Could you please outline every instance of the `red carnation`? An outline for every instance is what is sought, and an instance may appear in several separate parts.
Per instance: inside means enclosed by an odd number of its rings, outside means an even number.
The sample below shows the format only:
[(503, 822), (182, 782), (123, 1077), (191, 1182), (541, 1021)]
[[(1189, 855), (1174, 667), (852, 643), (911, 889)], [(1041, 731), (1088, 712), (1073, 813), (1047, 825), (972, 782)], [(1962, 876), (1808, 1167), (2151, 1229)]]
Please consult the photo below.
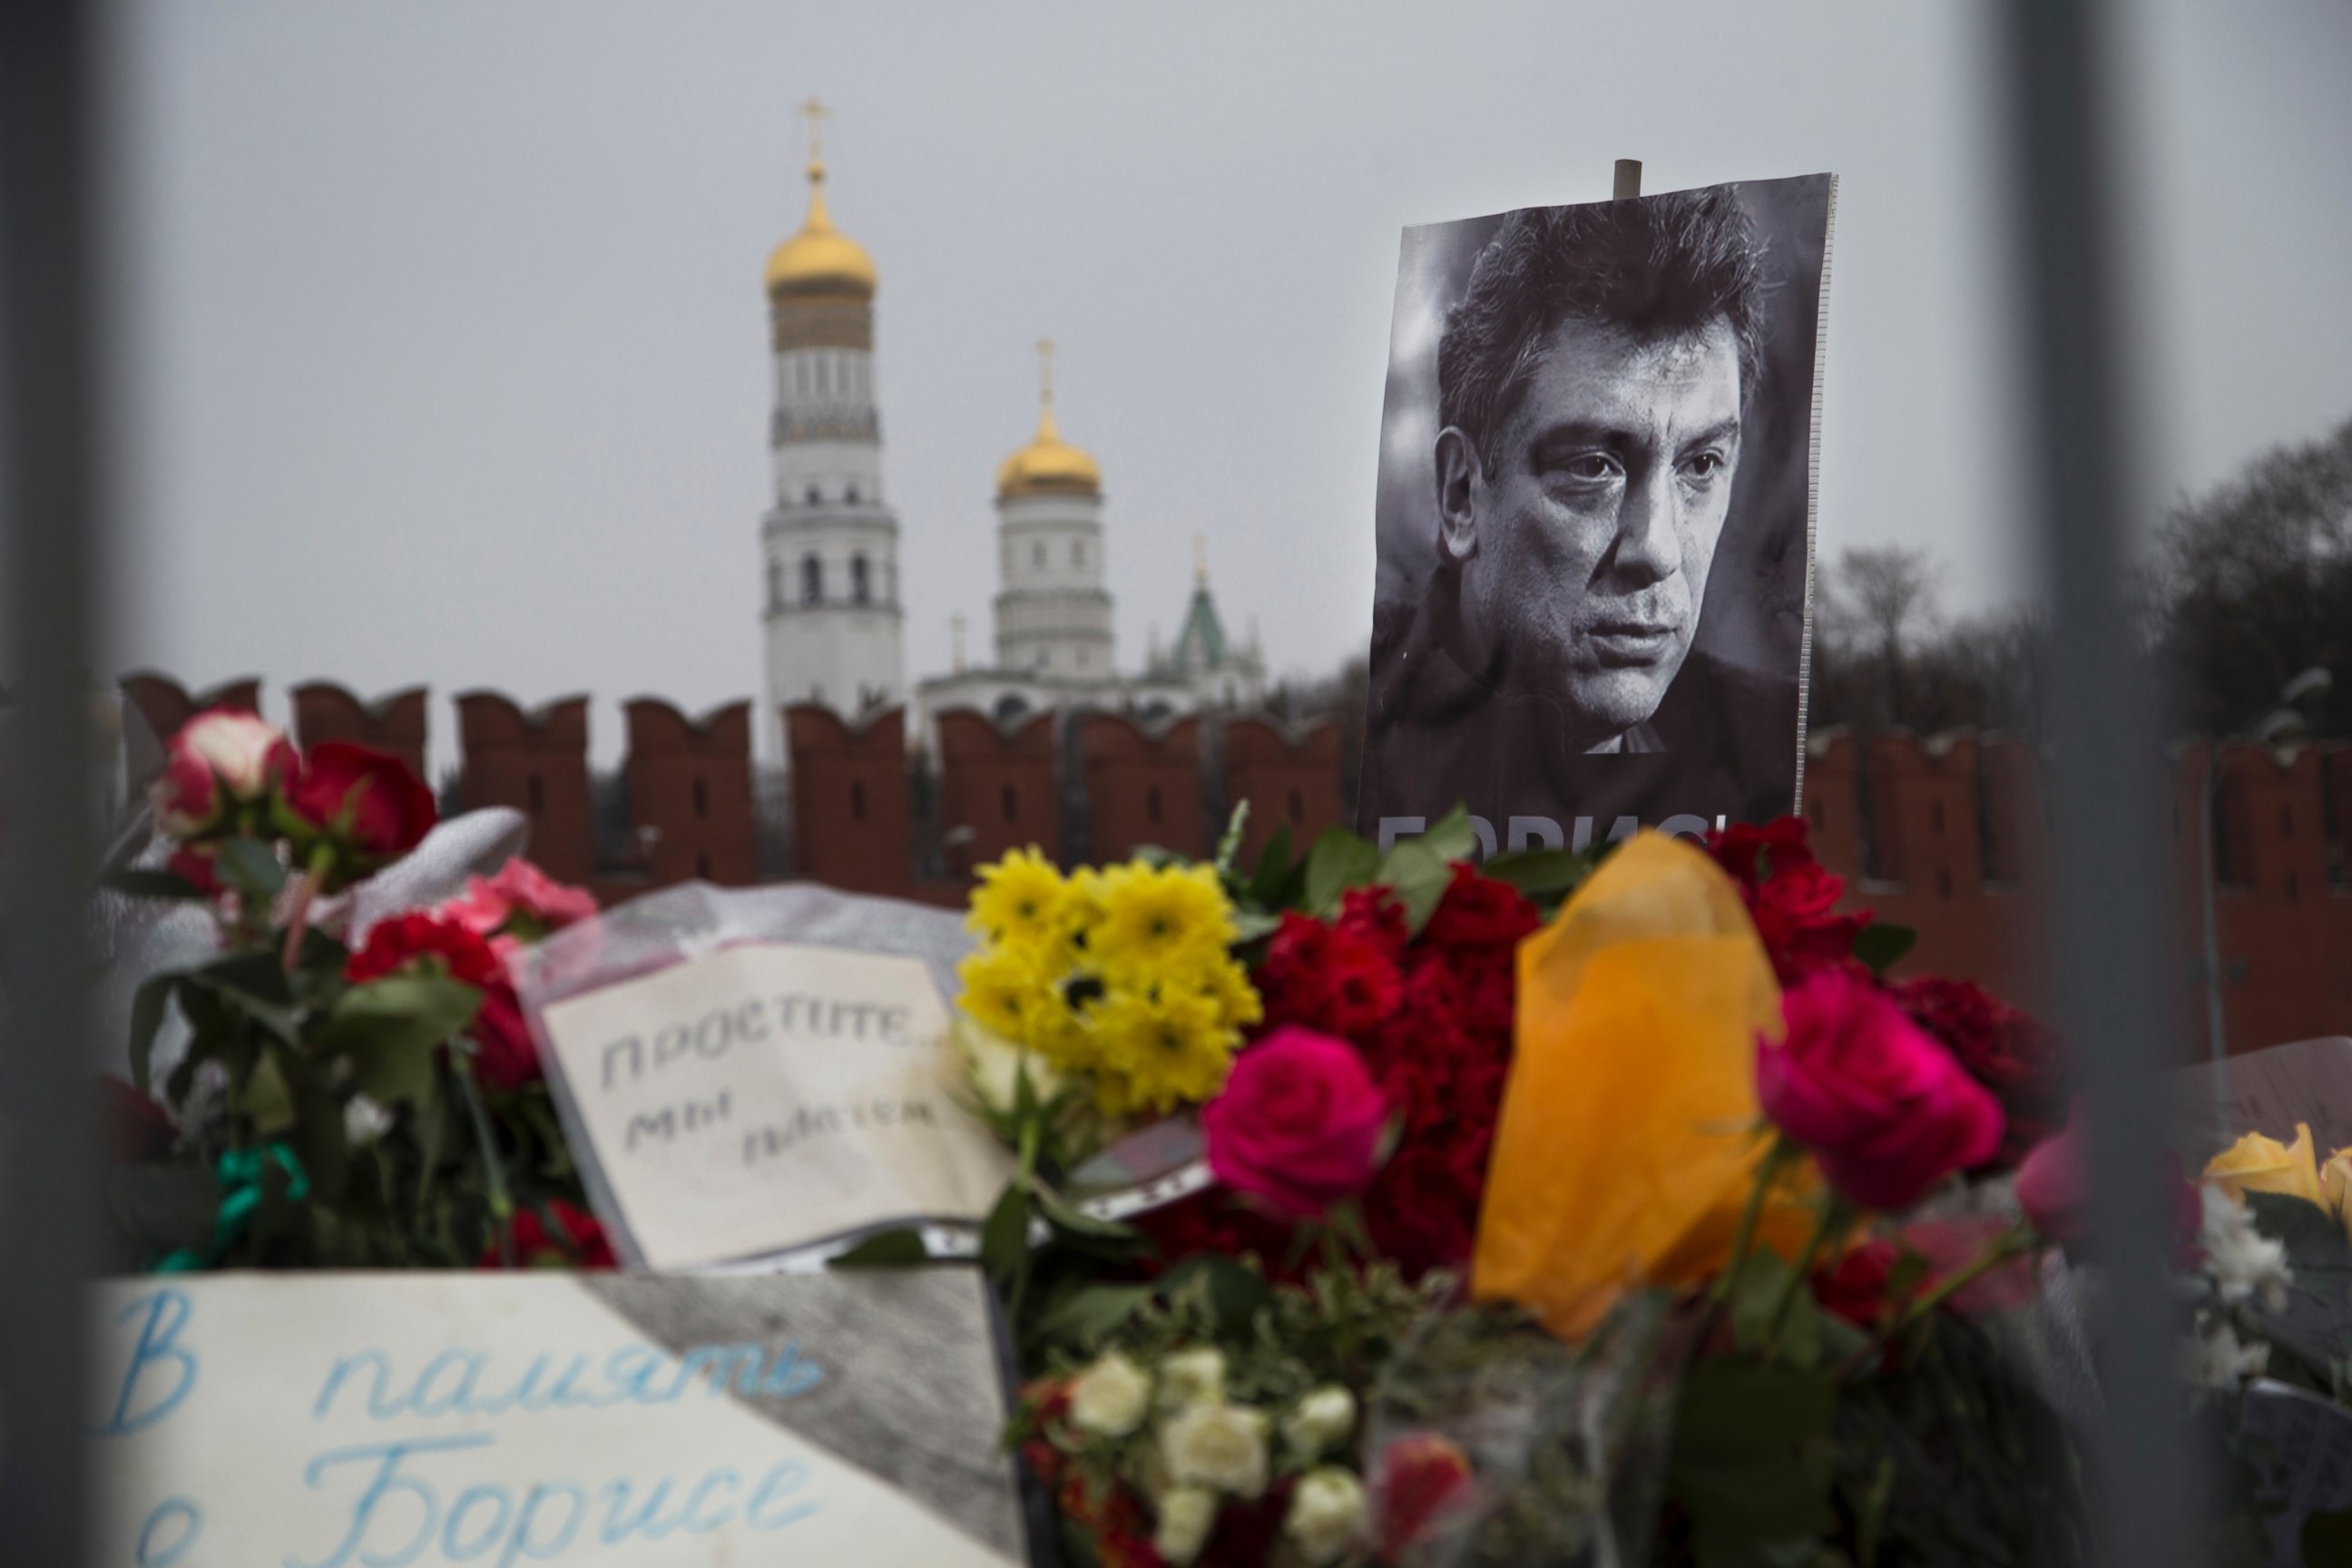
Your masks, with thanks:
[[(1811, 1278), (1815, 1295), (1823, 1309), (1858, 1327), (1867, 1330), (1877, 1327), (1888, 1306), (1890, 1282), (1902, 1255), (1896, 1246), (1875, 1237), (1848, 1252), (1832, 1265), (1816, 1271)], [(1916, 1290), (1926, 1281), (1914, 1281), (1911, 1289)]]
[(1517, 942), (1539, 927), (1541, 920), (1533, 904), (1513, 886), (1480, 876), (1467, 863), (1454, 863), (1452, 880), (1423, 932), (1421, 942), (1439, 949), (1486, 948), (1514, 950)]
[(1844, 894), (1844, 880), (1819, 865), (1811, 850), (1803, 820), (1790, 815), (1760, 827), (1740, 823), (1706, 836), (1704, 847), (1734, 879), (1778, 975), (1785, 985), (1820, 968), (1851, 963), (1853, 940), (1873, 918), (1866, 910), (1840, 915), (1832, 911)]
[(1393, 1438), (1384, 1447), (1373, 1469), (1370, 1488), (1380, 1525), (1380, 1546), (1382, 1561), (1394, 1562), (1460, 1517), (1475, 1503), (1478, 1489), (1468, 1456), (1456, 1443), (1436, 1433), (1414, 1433)]
[(282, 795), (289, 831), (302, 842), (323, 841), (336, 851), (342, 881), (369, 872), (412, 851), (436, 822), (437, 809), (431, 792), (401, 758), (386, 752), (352, 742), (326, 742), (310, 748)]
[(2000, 1169), (2013, 1168), (2032, 1147), (2058, 1134), (2067, 1119), (2068, 1069), (2063, 1040), (2054, 1032), (1969, 981), (1921, 975), (1891, 987), (1896, 1001), (1912, 1018), (1947, 1047), (1969, 1075), (1993, 1092), (2008, 1117), (2006, 1135), (1995, 1163)]
[[(555, 1224), (551, 1227), (537, 1208), (525, 1208), (513, 1215), (510, 1229), (514, 1267), (521, 1268), (552, 1267), (595, 1270), (617, 1268), (618, 1261), (601, 1224), (593, 1215), (566, 1201), (556, 1198), (544, 1206)], [(500, 1250), (495, 1239), (484, 1249), (478, 1267), (494, 1269), (504, 1267)]]
[(508, 1090), (540, 1079), (541, 1068), (524, 1025), (517, 998), (501, 964), (486, 940), (454, 919), (415, 910), (383, 921), (370, 930), (365, 943), (346, 961), (345, 979), (357, 984), (401, 973), (439, 973), (477, 989), (482, 995), (481, 1006), (466, 1031), (475, 1043), (474, 1069), (478, 1079), (492, 1087)]

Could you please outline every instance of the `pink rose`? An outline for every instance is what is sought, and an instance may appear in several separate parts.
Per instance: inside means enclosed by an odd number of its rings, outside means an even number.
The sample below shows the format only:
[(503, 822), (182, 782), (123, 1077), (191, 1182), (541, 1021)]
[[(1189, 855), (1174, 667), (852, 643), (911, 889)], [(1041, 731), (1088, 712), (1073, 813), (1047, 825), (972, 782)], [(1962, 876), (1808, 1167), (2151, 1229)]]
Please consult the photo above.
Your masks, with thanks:
[(282, 799), (298, 838), (326, 841), (337, 849), (343, 871), (363, 875), (408, 853), (425, 837), (438, 817), (433, 794), (397, 755), (352, 742), (326, 742), (310, 748)]
[(501, 947), (536, 940), (554, 931), (595, 915), (599, 910), (593, 896), (584, 889), (558, 883), (530, 861), (518, 857), (509, 859), (493, 878), (470, 877), (464, 893), (442, 905), (441, 911)]
[(2085, 1240), (2090, 1231), (2089, 1195), (2084, 1163), (2083, 1137), (2078, 1106), (2062, 1133), (2038, 1143), (2025, 1157), (2019, 1169), (2014, 1189), (2022, 1213), (2037, 1232), (2052, 1240), (2069, 1244)]
[(1202, 1122), (1210, 1170), (1226, 1187), (1261, 1199), (1273, 1210), (1293, 1220), (1321, 1218), (1337, 1202), (1361, 1194), (1374, 1175), (1389, 1106), (1355, 1049), (1345, 1042), (1287, 1025), (1238, 1056), (1222, 1095), (1202, 1109)]
[(265, 800), (295, 769), (295, 752), (277, 729), (253, 713), (216, 707), (194, 716), (167, 743), (163, 769), (151, 791), (160, 830), (183, 842), (208, 837), (228, 826), (235, 808)]
[(1895, 1211), (1912, 1206), (1945, 1176), (1987, 1162), (1999, 1146), (2004, 1124), (1999, 1102), (1875, 984), (1841, 967), (1813, 973), (1783, 994), (1784, 1041), (1760, 1044), (1756, 1068), (1759, 1099), (1766, 1114), (1789, 1137), (1811, 1150), (1828, 1181), (1842, 1195), (1863, 1207)]

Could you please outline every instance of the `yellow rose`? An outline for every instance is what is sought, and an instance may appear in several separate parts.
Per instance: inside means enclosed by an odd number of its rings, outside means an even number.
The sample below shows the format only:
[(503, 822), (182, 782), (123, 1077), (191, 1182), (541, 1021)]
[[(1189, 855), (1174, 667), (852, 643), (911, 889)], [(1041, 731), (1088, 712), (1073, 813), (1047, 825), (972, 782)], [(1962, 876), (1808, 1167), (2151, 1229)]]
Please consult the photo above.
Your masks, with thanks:
[(2335, 1151), (2320, 1170), (2320, 1184), (2326, 1205), (2333, 1209), (2344, 1225), (2348, 1240), (2352, 1240), (2352, 1146)]
[(2307, 1123), (2298, 1123), (2296, 1140), (2291, 1146), (2258, 1132), (2248, 1132), (2207, 1164), (2202, 1180), (2219, 1185), (2235, 1198), (2248, 1192), (2270, 1193), (2301, 1198), (2321, 1207), (2330, 1206), (2322, 1191), (2310, 1128)]

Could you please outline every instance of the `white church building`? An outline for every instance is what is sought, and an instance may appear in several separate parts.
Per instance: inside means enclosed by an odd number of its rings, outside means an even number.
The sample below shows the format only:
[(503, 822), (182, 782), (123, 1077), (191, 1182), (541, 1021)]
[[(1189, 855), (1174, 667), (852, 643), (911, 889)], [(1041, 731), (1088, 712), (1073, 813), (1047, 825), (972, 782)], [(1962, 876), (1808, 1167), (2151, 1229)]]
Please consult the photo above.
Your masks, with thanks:
[(1208, 709), (1255, 709), (1265, 698), (1265, 667), (1254, 636), (1245, 647), (1228, 638), (1200, 566), (1181, 633), (1165, 656), (1155, 648), (1140, 674), (1116, 669), (1112, 598), (1107, 586), (1103, 478), (1095, 458), (1060, 437), (1052, 394), (1050, 344), (1041, 344), (1041, 397), (1035, 436), (1003, 461), (995, 480), (999, 574), (989, 660), (967, 667), (959, 626), (954, 669), (908, 685), (904, 675), (898, 519), (884, 499), (873, 350), (877, 270), (866, 250), (834, 226), (824, 202), (824, 171), (812, 109), (810, 203), (802, 228), (772, 251), (765, 269), (775, 391), (771, 432), (774, 496), (761, 527), (765, 572), (766, 743), (781, 758), (780, 708), (793, 702), (819, 701), (854, 721), (894, 703), (910, 702), (909, 744), (928, 745), (934, 714), (951, 708), (976, 708), (1005, 722), (1042, 710), (1084, 707), (1130, 713), (1147, 721)]

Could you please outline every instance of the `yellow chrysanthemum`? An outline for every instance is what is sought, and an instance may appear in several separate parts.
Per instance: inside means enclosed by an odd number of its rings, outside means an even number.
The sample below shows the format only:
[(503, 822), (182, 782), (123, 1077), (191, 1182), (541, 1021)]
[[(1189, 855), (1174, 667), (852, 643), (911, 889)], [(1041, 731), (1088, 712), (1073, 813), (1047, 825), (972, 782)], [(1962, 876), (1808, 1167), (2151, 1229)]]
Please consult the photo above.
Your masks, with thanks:
[(1018, 945), (991, 945), (973, 952), (960, 963), (957, 970), (963, 987), (959, 1005), (979, 1023), (1004, 1038), (1043, 1048), (1032, 1037), (1049, 1017), (1049, 1010), (1059, 1005), (1054, 976), (1029, 947)]
[(1107, 976), (1169, 980), (1223, 957), (1234, 935), (1230, 908), (1213, 868), (1152, 867), (1133, 863), (1108, 868), (1101, 877), (1102, 921), (1090, 936), (1090, 954)]
[(1060, 933), (1066, 885), (1059, 870), (1034, 847), (1010, 851), (1001, 860), (980, 868), (980, 885), (972, 891), (966, 926), (992, 942), (1045, 946)]
[(1201, 989), (1217, 1004), (1222, 1020), (1229, 1026), (1244, 1027), (1260, 1022), (1264, 1016), (1263, 1002), (1252, 984), (1245, 968), (1228, 955), (1209, 965), (1201, 978)]
[(1161, 1114), (1210, 1099), (1223, 1087), (1238, 1036), (1221, 1022), (1217, 1002), (1201, 992), (1164, 993), (1156, 997), (1141, 992), (1114, 989), (1097, 1005), (1092, 1031), (1102, 1045), (1102, 1061), (1096, 1069), (1095, 1098), (1097, 1110), (1106, 1116), (1121, 1117), (1144, 1112)]

